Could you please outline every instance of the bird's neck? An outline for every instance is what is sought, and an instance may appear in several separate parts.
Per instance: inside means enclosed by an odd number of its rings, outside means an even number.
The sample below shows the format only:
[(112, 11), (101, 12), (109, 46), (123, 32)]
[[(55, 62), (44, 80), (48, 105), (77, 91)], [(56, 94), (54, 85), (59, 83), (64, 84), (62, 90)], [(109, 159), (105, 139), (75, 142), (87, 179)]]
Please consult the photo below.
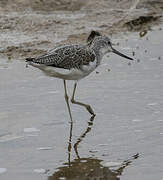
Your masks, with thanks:
[(92, 49), (96, 55), (97, 66), (100, 65), (102, 59), (105, 54), (106, 54), (104, 49), (99, 46), (98, 44), (94, 44), (92, 47)]

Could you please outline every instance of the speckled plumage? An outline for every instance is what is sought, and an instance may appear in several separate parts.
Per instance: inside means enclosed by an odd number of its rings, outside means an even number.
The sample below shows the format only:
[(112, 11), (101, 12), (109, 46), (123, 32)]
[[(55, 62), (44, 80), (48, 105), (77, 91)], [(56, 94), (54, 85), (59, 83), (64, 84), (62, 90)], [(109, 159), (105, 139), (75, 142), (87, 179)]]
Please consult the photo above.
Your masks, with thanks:
[(86, 46), (76, 45), (69, 45), (65, 46), (62, 46), (53, 50), (53, 51), (48, 53), (48, 54), (32, 59), (32, 62), (35, 63), (39, 64), (43, 64), (47, 66), (52, 66), (58, 68), (69, 69), (69, 70), (73, 68), (81, 69), (82, 67), (82, 65), (88, 65), (90, 61), (91, 62), (95, 61), (95, 54), (91, 49)]

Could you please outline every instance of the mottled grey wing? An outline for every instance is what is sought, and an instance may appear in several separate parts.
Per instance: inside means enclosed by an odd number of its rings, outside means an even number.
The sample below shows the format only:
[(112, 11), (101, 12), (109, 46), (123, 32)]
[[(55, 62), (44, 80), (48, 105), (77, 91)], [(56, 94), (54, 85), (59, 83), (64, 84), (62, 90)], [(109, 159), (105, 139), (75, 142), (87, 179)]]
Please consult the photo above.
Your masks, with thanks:
[(88, 65), (92, 60), (92, 63), (95, 59), (95, 54), (90, 50), (85, 47), (87, 46), (83, 46), (75, 45), (76, 46), (70, 45), (72, 46), (67, 46), (59, 48), (57, 48), (51, 53), (39, 57), (34, 59), (33, 62), (40, 64), (44, 64), (48, 66), (52, 66), (60, 68), (68, 69), (75, 68), (80, 68), (81, 65)]

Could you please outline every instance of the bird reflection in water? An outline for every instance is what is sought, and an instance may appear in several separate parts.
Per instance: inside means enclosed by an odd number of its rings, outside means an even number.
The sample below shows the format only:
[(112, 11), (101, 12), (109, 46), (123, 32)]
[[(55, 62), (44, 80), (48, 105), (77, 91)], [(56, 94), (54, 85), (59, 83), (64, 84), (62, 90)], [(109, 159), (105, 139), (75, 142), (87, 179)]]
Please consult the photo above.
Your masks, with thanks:
[(71, 161), (72, 140), (72, 138), (73, 122), (71, 120), (70, 127), (70, 133), (68, 147), (68, 162), (63, 164), (63, 166), (58, 168), (58, 169), (53, 175), (48, 177), (48, 180), (97, 180), (119, 180), (121, 175), (123, 171), (133, 160), (138, 158), (139, 154), (138, 153), (131, 157), (131, 158), (124, 161), (115, 169), (108, 167), (103, 166), (101, 161), (104, 161), (94, 157), (82, 158), (80, 157), (78, 151), (78, 146), (80, 143), (91, 130), (91, 129), (93, 125), (94, 117), (93, 115), (88, 123), (88, 126), (84, 133), (79, 137), (77, 141), (74, 145), (73, 147), (76, 154), (77, 158)]

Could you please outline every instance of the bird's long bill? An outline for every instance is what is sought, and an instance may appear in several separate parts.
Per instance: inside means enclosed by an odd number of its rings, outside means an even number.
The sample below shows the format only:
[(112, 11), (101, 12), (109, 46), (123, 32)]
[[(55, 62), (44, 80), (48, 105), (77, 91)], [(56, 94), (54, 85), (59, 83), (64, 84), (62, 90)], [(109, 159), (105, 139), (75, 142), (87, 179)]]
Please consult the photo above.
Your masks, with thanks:
[(133, 60), (133, 58), (127, 56), (121, 53), (112, 47), (112, 52), (120, 56), (130, 60)]

